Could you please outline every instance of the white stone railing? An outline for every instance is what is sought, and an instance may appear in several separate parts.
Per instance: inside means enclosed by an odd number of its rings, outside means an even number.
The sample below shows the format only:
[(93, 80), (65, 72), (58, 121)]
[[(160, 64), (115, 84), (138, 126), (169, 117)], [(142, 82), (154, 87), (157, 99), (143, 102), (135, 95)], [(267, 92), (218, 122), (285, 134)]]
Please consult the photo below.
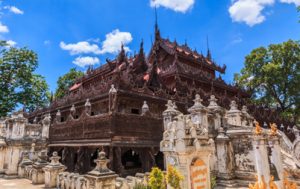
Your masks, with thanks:
[(87, 181), (84, 177), (84, 175), (79, 175), (78, 173), (62, 172), (57, 177), (57, 189), (87, 189)]
[(134, 176), (127, 176), (126, 178), (118, 177), (116, 179), (116, 189), (132, 189), (138, 184), (140, 184), (147, 185), (149, 178), (149, 173), (136, 173), (136, 175)]
[(280, 139), (280, 143), (281, 149), (288, 153), (288, 154), (292, 154), (293, 144), (290, 140), (285, 134), (285, 133), (279, 130), (278, 131), (279, 136), (281, 136)]
[[(87, 180), (84, 176), (77, 173), (63, 172), (57, 176), (57, 189), (87, 189)], [(127, 176), (126, 178), (118, 177), (116, 178), (115, 187), (117, 189), (132, 189), (138, 184), (140, 184), (147, 185), (149, 173), (138, 173), (134, 176)]]

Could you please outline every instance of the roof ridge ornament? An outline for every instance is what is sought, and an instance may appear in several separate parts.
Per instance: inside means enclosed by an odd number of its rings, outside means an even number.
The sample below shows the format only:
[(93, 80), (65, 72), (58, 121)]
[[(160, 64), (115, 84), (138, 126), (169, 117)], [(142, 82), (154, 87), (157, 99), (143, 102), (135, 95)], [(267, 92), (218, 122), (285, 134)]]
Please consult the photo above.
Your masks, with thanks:
[(155, 41), (158, 40), (160, 40), (161, 39), (160, 32), (158, 25), (158, 19), (157, 12), (157, 8), (155, 5)]

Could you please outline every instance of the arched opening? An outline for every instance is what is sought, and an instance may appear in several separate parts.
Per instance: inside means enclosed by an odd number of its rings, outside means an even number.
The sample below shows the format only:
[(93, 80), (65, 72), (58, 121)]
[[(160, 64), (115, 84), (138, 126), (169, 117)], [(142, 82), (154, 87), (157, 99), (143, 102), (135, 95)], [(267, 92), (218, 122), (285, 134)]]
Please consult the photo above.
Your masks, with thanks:
[(140, 160), (140, 157), (138, 153), (131, 149), (127, 151), (122, 155), (121, 159), (122, 163), (123, 166), (126, 170), (131, 169), (141, 168), (142, 164)]
[(164, 156), (162, 152), (160, 150), (155, 156), (155, 162), (156, 166), (162, 170), (164, 170)]

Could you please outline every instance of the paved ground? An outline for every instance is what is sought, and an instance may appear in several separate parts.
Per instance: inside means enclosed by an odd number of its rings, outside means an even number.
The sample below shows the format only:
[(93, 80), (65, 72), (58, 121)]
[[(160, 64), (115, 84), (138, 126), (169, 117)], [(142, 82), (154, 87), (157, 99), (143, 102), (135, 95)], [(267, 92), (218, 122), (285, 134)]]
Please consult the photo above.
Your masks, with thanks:
[(6, 179), (0, 178), (0, 189), (41, 189), (45, 186), (43, 185), (32, 185), (30, 180), (24, 179)]

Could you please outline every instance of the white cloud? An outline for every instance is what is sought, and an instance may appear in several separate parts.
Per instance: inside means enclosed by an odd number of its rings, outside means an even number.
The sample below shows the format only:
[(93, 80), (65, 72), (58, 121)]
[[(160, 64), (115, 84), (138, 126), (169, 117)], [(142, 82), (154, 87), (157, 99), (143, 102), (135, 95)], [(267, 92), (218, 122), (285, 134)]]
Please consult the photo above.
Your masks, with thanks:
[(18, 43), (12, 40), (8, 40), (8, 41), (5, 42), (9, 45), (8, 46), (12, 47), (16, 45)]
[(280, 2), (285, 3), (292, 4), (293, 2), (296, 6), (300, 6), (300, 0), (280, 0)]
[(160, 6), (171, 9), (177, 12), (181, 12), (184, 13), (193, 7), (195, 0), (151, 0), (150, 5), (152, 7), (160, 7)]
[(5, 25), (3, 25), (0, 21), (0, 33), (8, 33), (9, 31), (8, 27)]
[(82, 41), (77, 43), (71, 44), (67, 44), (62, 41), (61, 43), (60, 41), (60, 47), (64, 50), (70, 51), (71, 56), (72, 55), (79, 54), (85, 54), (89, 53), (100, 54), (100, 50), (98, 46), (99, 45), (93, 44), (88, 43), (90, 42)]
[(85, 67), (85, 66), (98, 64), (100, 62), (98, 58), (97, 57), (93, 57), (88, 56), (84, 57), (78, 57), (72, 62), (75, 64), (81, 67)]
[(230, 6), (229, 11), (231, 17), (234, 22), (245, 22), (248, 26), (253, 26), (262, 22), (265, 21), (265, 17), (262, 13), (262, 12), (266, 6), (269, 6), (274, 4), (275, 0), (234, 0), (233, 2), (232, 0), (232, 5)]
[(130, 51), (129, 47), (125, 46), (126, 45), (130, 43), (133, 39), (131, 33), (127, 32), (121, 32), (117, 29), (115, 30), (114, 30), (110, 33), (106, 34), (106, 38), (103, 42), (102, 45), (101, 54), (107, 53), (111, 53), (115, 54), (115, 53), (119, 52), (120, 48), (122, 43), (124, 46), (125, 51)]
[(15, 14), (24, 14), (24, 11), (23, 11), (18, 8), (14, 6), (5, 6), (4, 8), (9, 10), (11, 12)]
[(66, 44), (65, 42), (61, 41), (60, 43), (60, 47), (64, 50), (65, 50), (69, 51), (71, 55), (82, 54), (94, 54), (98, 55), (101, 54), (110, 53), (115, 54), (119, 52), (123, 43), (124, 47), (124, 48), (126, 52), (130, 51), (129, 47), (125, 45), (130, 43), (133, 39), (131, 33), (127, 32), (121, 32), (117, 29), (107, 34), (105, 39), (102, 43), (102, 47), (101, 48), (96, 44), (94, 43), (98, 43), (101, 41), (98, 39), (90, 39), (86, 41), (83, 41), (75, 43)]

